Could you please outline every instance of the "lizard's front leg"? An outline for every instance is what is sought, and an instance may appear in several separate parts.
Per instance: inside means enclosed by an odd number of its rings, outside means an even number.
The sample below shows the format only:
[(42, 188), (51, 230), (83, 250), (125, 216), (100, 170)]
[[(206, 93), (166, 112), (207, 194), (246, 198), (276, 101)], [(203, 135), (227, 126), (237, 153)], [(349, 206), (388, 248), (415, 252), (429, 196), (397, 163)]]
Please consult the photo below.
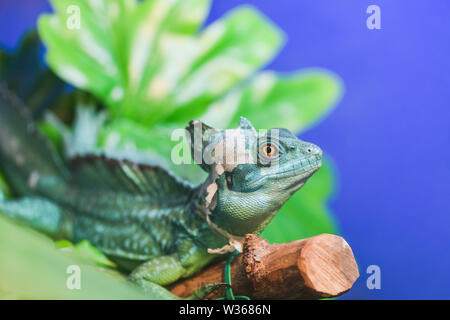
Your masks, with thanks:
[[(188, 240), (185, 240), (180, 242), (176, 253), (169, 255), (154, 258), (142, 264), (138, 267), (130, 274), (129, 279), (141, 287), (151, 296), (154, 290), (166, 290), (169, 298), (178, 298), (162, 287), (172, 283), (179, 279), (188, 277), (200, 270), (211, 261), (214, 257), (207, 253), (206, 249), (200, 247)], [(199, 299), (203, 298), (211, 292), (223, 285), (221, 284), (205, 285), (193, 294), (192, 299)]]

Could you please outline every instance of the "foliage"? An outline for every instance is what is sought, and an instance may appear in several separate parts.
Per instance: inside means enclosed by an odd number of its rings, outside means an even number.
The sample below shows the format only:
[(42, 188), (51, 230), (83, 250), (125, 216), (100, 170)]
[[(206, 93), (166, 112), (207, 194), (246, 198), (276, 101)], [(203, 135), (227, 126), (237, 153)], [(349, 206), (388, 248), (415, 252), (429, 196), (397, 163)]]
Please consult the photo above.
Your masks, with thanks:
[[(73, 252), (55, 248), (54, 244), (50, 239), (35, 231), (17, 224), (4, 217), (0, 214), (0, 251), (1, 255), (0, 266), (0, 298), (7, 299), (145, 299), (144, 295), (133, 286), (129, 285), (120, 274), (109, 269), (100, 268)], [(81, 290), (68, 290), (66, 284), (70, 275), (67, 271), (70, 265), (76, 265), (80, 267), (81, 275)]]
[(92, 263), (98, 266), (108, 268), (117, 268), (116, 264), (110, 260), (99, 250), (90, 244), (90, 242), (86, 240), (82, 240), (82, 241), (74, 245), (70, 241), (64, 240), (60, 240), (55, 242), (56, 248), (71, 252), (75, 255)]
[(73, 3), (67, 0), (52, 1), (56, 14), (43, 16), (39, 21), (39, 31), (48, 49), (47, 62), (66, 81), (93, 93), (107, 105), (115, 117), (132, 119), (148, 126), (168, 119), (183, 124), (195, 117), (201, 116), (210, 104), (262, 66), (277, 52), (282, 40), (278, 31), (255, 11), (246, 7), (235, 10), (222, 19), (214, 23), (198, 34), (196, 32), (205, 18), (209, 2), (204, 0), (152, 1), (113, 1), (79, 2), (82, 17), (80, 29), (69, 29), (65, 27), (67, 19), (67, 7)]

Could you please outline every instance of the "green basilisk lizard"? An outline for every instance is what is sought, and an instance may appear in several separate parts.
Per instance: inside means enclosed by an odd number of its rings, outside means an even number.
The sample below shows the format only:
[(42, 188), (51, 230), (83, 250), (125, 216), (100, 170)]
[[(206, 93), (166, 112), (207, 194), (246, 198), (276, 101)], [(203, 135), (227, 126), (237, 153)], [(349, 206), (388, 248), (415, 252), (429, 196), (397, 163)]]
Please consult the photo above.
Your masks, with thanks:
[[(129, 279), (144, 289), (149, 297), (177, 298), (163, 287), (180, 279), (191, 276), (213, 261), (225, 258), (227, 253), (239, 250), (244, 236), (248, 233), (259, 234), (290, 196), (302, 187), (307, 180), (321, 165), (322, 152), (318, 146), (300, 140), (286, 129), (272, 129), (259, 135), (247, 119), (241, 118), (239, 128), (224, 130), (211, 128), (199, 121), (191, 121), (186, 129), (194, 161), (210, 174), (203, 184), (195, 186), (179, 179), (163, 168), (93, 155), (78, 157), (69, 161), (68, 167), (61, 160), (51, 144), (38, 132), (22, 102), (5, 88), (0, 86), (0, 166), (9, 184), (20, 198), (0, 201), (1, 212), (57, 239), (67, 239), (76, 243), (85, 239), (99, 249), (124, 270), (130, 272)], [(202, 298), (214, 289), (216, 285), (207, 285), (197, 291), (192, 298)]]

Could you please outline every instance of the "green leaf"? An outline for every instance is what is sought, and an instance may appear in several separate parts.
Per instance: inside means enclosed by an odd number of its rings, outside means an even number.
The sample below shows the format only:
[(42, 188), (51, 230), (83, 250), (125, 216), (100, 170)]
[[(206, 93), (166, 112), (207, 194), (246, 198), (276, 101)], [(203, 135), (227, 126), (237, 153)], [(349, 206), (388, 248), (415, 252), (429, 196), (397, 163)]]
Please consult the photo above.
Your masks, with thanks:
[[(147, 298), (141, 291), (127, 283), (122, 276), (113, 270), (96, 267), (80, 258), (72, 252), (58, 250), (50, 239), (30, 229), (14, 223), (8, 219), (4, 218), (0, 212), (0, 298), (19, 299), (143, 299)], [(81, 273), (81, 290), (69, 290), (66, 283), (71, 274), (67, 273), (68, 267), (74, 265), (79, 266)]]
[(73, 245), (70, 241), (66, 240), (59, 240), (55, 241), (55, 247), (59, 249), (70, 248), (74, 247), (73, 246)]
[(200, 37), (199, 42), (200, 51), (191, 68), (181, 80), (176, 89), (175, 103), (178, 107), (176, 111), (168, 120), (184, 123), (203, 114), (211, 103), (250, 76), (272, 59), (284, 42), (284, 37), (281, 31), (253, 8), (245, 6), (233, 10), (228, 14), (208, 27)]
[(7, 197), (7, 198), (11, 197), (12, 193), (12, 192), (7, 183), (2, 172), (0, 170), (0, 201), (2, 201), (3, 197)]
[(67, 81), (94, 94), (108, 106), (115, 116), (125, 117), (150, 125), (166, 119), (171, 122), (185, 122), (204, 113), (210, 104), (264, 65), (273, 57), (283, 42), (281, 32), (255, 10), (248, 7), (238, 8), (206, 28), (200, 35), (195, 33), (203, 21), (209, 8), (209, 0), (149, 0), (140, 2), (112, 0), (108, 1), (76, 2), (80, 9), (80, 28), (69, 28), (65, 26), (72, 17), (66, 12), (74, 2), (69, 0), (52, 0), (55, 14), (41, 16), (39, 20), (39, 32), (48, 48), (47, 61), (56, 73)]
[(283, 243), (295, 240), (309, 237), (323, 233), (337, 233), (337, 227), (332, 216), (327, 204), (334, 186), (332, 170), (329, 161), (326, 160), (320, 170), (312, 176), (299, 192), (295, 193), (281, 209), (272, 221), (263, 232), (261, 236), (270, 242)]
[(88, 6), (87, 1), (78, 2), (82, 16), (82, 27), (78, 29), (69, 29), (66, 25), (69, 21), (69, 16), (66, 12), (73, 5), (72, 1), (63, 1), (51, 1), (58, 15), (44, 15), (39, 20), (38, 26), (41, 37), (48, 47), (47, 60), (55, 72), (61, 77), (77, 87), (83, 89), (88, 89), (96, 95), (106, 97), (115, 88), (124, 84), (124, 78), (118, 65), (118, 53), (114, 50), (111, 38), (101, 25), (104, 20), (96, 16), (96, 12)]
[(69, 251), (74, 253), (78, 256), (96, 265), (103, 267), (116, 268), (117, 266), (111, 261), (98, 249), (91, 245), (89, 241), (83, 240), (74, 246), (70, 241), (66, 240), (59, 240), (55, 242), (55, 247), (62, 250)]
[(88, 240), (83, 240), (75, 245), (74, 250), (75, 253), (80, 256), (99, 266), (106, 267), (115, 268), (116, 266), (113, 262), (108, 259), (102, 252), (90, 244)]
[[(232, 119), (232, 123), (237, 123), (241, 115), (250, 119), (253, 125), (258, 128), (286, 128), (294, 132), (304, 131), (326, 115), (336, 104), (341, 95), (341, 83), (338, 77), (322, 70), (311, 70), (285, 75), (280, 75), (270, 71), (259, 73), (243, 91), (235, 94), (239, 96), (233, 100), (239, 99), (238, 106)], [(234, 98), (228, 98), (231, 102)]]

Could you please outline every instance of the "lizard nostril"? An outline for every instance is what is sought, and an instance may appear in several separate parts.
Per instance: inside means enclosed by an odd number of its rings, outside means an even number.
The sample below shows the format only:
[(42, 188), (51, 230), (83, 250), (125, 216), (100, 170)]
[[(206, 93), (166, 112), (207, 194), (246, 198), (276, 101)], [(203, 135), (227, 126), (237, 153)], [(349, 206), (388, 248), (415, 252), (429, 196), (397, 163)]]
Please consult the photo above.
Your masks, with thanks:
[(307, 152), (310, 153), (313, 151), (311, 149), (307, 149)]

